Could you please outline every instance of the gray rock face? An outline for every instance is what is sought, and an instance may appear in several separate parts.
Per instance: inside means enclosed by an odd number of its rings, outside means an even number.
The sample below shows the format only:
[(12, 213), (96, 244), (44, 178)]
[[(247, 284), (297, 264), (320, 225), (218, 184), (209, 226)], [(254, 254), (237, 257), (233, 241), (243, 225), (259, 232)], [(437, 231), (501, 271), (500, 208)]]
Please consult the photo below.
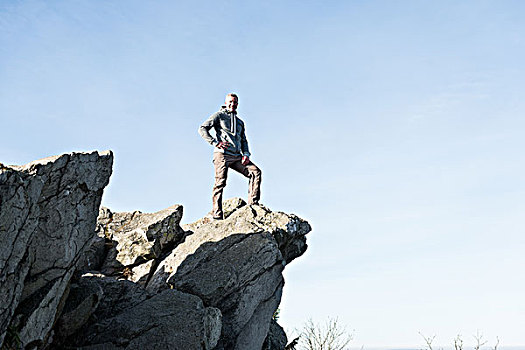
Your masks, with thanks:
[(245, 202), (236, 198), (225, 201), (224, 206), (226, 214), (228, 215), (226, 220), (218, 221), (211, 221), (207, 218), (202, 219), (192, 224), (183, 226), (183, 229), (193, 231), (208, 238), (217, 237), (217, 231), (222, 230), (227, 235), (236, 233), (257, 232), (266, 232), (271, 233), (277, 243), (285, 261), (289, 263), (297, 257), (301, 256), (307, 249), (306, 239), (305, 235), (311, 231), (311, 227), (308, 222), (293, 214), (288, 214), (281, 212), (274, 212), (263, 206), (251, 206), (245, 205)]
[[(150, 293), (138, 285), (129, 281), (92, 275), (81, 278), (77, 294), (70, 303), (77, 305), (72, 308), (77, 314), (77, 319), (90, 318), (82, 328), (58, 328), (59, 334), (68, 335), (61, 344), (54, 345), (85, 349), (213, 349), (218, 342), (221, 332), (221, 313), (217, 308), (205, 307), (198, 297), (175, 290), (166, 290), (158, 294)], [(85, 307), (85, 300), (93, 301), (93, 294), (100, 300), (96, 308)], [(66, 327), (70, 327), (64, 323), (60, 323)]]
[(152, 260), (160, 257), (161, 252), (173, 247), (183, 239), (185, 233), (179, 225), (183, 214), (183, 206), (175, 205), (155, 213), (143, 213), (139, 211), (131, 212), (114, 213), (107, 208), (101, 208), (97, 227), (98, 235), (113, 243), (111, 248), (105, 259), (100, 271), (107, 275), (113, 275), (125, 273), (130, 280), (137, 281), (148, 275)]
[(44, 341), (54, 323), (76, 265), (92, 240), (103, 189), (108, 183), (111, 172), (113, 157), (112, 152), (67, 154), (36, 161), (23, 166), (0, 167), (0, 294), (3, 300), (0, 305), (0, 344), (2, 343), (9, 325), (17, 328), (23, 345), (29, 348)]
[(205, 243), (182, 263), (177, 272), (169, 281), (176, 289), (199, 296), (206, 305), (211, 305), (220, 309), (223, 314), (223, 331), (219, 349), (260, 349), (268, 331), (269, 323), (280, 302), (284, 281), (282, 275), (284, 264), (281, 254), (275, 241), (269, 233), (257, 233), (255, 234), (237, 234), (229, 236), (218, 242), (211, 242)]
[[(244, 202), (236, 198), (225, 201), (224, 207), (232, 211), (225, 220), (215, 221), (205, 217), (193, 223), (182, 227), (189, 232), (184, 242), (177, 246), (168, 257), (161, 262), (147, 286), (148, 290), (157, 291), (168, 288), (167, 280), (175, 274), (177, 268), (188, 256), (192, 254), (205, 242), (216, 242), (234, 234), (239, 234), (266, 232), (271, 234), (277, 243), (283, 259), (287, 264), (305, 252), (307, 248), (305, 235), (312, 229), (309, 224), (295, 215), (278, 212), (273, 212), (262, 206), (247, 206)], [(233, 203), (237, 204), (238, 208), (231, 208)]]
[(306, 251), (305, 235), (311, 230), (309, 224), (296, 216), (271, 211), (261, 206), (247, 206), (235, 200), (241, 207), (233, 210), (226, 220), (218, 221), (211, 221), (205, 218), (183, 228), (193, 233), (186, 237), (185, 241), (176, 247), (168, 257), (161, 262), (155, 274), (147, 286), (149, 290), (157, 292), (172, 287), (187, 293), (199, 296), (205, 304), (220, 309), (223, 316), (223, 326), (221, 338), (216, 349), (260, 349), (268, 333), (272, 316), (280, 302), (284, 283), (282, 272), (286, 264)]
[[(307, 247), (305, 235), (311, 230), (308, 223), (294, 215), (271, 211), (263, 206), (248, 206), (241, 198), (224, 202), (226, 220), (215, 221), (205, 218), (181, 228), (182, 206), (176, 205), (156, 213), (115, 213), (105, 207), (99, 210), (102, 193), (109, 180), (113, 158), (111, 152), (101, 152), (67, 154), (34, 162), (24, 166), (0, 167), (0, 319), (0, 344), (7, 345), (14, 330), (25, 349), (62, 348), (97, 349), (174, 349), (257, 350), (267, 346), (279, 347), (283, 338), (276, 325), (271, 323), (272, 317), (280, 302), (284, 283), (282, 272), (286, 264), (304, 253)], [(79, 271), (91, 271), (81, 276)]]

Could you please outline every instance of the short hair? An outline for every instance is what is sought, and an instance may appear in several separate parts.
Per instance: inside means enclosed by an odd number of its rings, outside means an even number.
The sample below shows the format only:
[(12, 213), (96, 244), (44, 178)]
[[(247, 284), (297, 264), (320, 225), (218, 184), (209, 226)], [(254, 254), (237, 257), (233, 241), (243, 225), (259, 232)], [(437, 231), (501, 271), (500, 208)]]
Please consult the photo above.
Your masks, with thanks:
[(237, 100), (239, 99), (237, 95), (238, 94), (232, 93), (228, 93), (226, 96), (226, 98), (229, 96), (236, 98)]

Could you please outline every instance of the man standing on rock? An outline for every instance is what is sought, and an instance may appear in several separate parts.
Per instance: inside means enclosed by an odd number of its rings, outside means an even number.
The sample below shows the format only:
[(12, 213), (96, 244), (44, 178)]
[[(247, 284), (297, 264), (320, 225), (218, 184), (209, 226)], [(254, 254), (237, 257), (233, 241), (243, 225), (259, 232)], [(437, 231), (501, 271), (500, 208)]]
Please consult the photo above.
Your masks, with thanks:
[[(223, 219), (222, 199), (223, 194), (223, 190), (226, 185), (228, 168), (231, 168), (249, 178), (249, 193), (248, 204), (258, 204), (260, 198), (261, 170), (249, 160), (250, 155), (248, 144), (245, 134), (245, 129), (244, 122), (237, 116), (238, 98), (237, 94), (229, 93), (226, 97), (224, 106), (217, 112), (211, 115), (199, 128), (199, 132), (203, 139), (215, 147), (214, 150), (213, 162), (215, 167), (215, 183), (213, 189), (213, 218), (219, 220)], [(209, 132), (212, 127), (215, 131), (215, 139)]]

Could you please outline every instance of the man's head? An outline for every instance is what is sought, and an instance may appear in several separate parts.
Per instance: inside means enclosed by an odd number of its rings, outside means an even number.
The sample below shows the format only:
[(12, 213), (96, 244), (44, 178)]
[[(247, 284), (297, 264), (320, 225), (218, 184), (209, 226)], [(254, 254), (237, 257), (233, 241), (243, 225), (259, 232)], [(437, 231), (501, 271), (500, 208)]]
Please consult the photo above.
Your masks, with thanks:
[(238, 105), (238, 97), (237, 95), (233, 93), (229, 93), (226, 97), (225, 101), (226, 109), (230, 112), (236, 112)]

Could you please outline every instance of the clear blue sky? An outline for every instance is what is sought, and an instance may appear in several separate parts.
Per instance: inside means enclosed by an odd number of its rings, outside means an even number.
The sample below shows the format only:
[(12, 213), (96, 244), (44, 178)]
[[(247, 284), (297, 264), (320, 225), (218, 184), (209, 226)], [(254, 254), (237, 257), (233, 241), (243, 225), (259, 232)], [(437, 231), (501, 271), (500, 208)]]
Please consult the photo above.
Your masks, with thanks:
[[(478, 329), (493, 343), (498, 335), (502, 345), (525, 345), (525, 118), (525, 1), (385, 1), (16, 1), (0, 0), (0, 163), (19, 164), (63, 152), (113, 149), (115, 153), (114, 173), (102, 203), (116, 211), (156, 211), (177, 203), (185, 205), (184, 223), (202, 217), (209, 209), (213, 177), (212, 148), (198, 136), (197, 126), (219, 107), (228, 91), (240, 95), (239, 114), (246, 124), (254, 162), (264, 170), (262, 202), (273, 209), (297, 213), (312, 223), (308, 252), (287, 268), (280, 323), (288, 330), (300, 327), (309, 317), (318, 322), (334, 316), (356, 332), (353, 346), (424, 346), (418, 333), (437, 334), (436, 343), (449, 345), (459, 332), (469, 344)], [(225, 196), (246, 196), (247, 182), (232, 172)]]

